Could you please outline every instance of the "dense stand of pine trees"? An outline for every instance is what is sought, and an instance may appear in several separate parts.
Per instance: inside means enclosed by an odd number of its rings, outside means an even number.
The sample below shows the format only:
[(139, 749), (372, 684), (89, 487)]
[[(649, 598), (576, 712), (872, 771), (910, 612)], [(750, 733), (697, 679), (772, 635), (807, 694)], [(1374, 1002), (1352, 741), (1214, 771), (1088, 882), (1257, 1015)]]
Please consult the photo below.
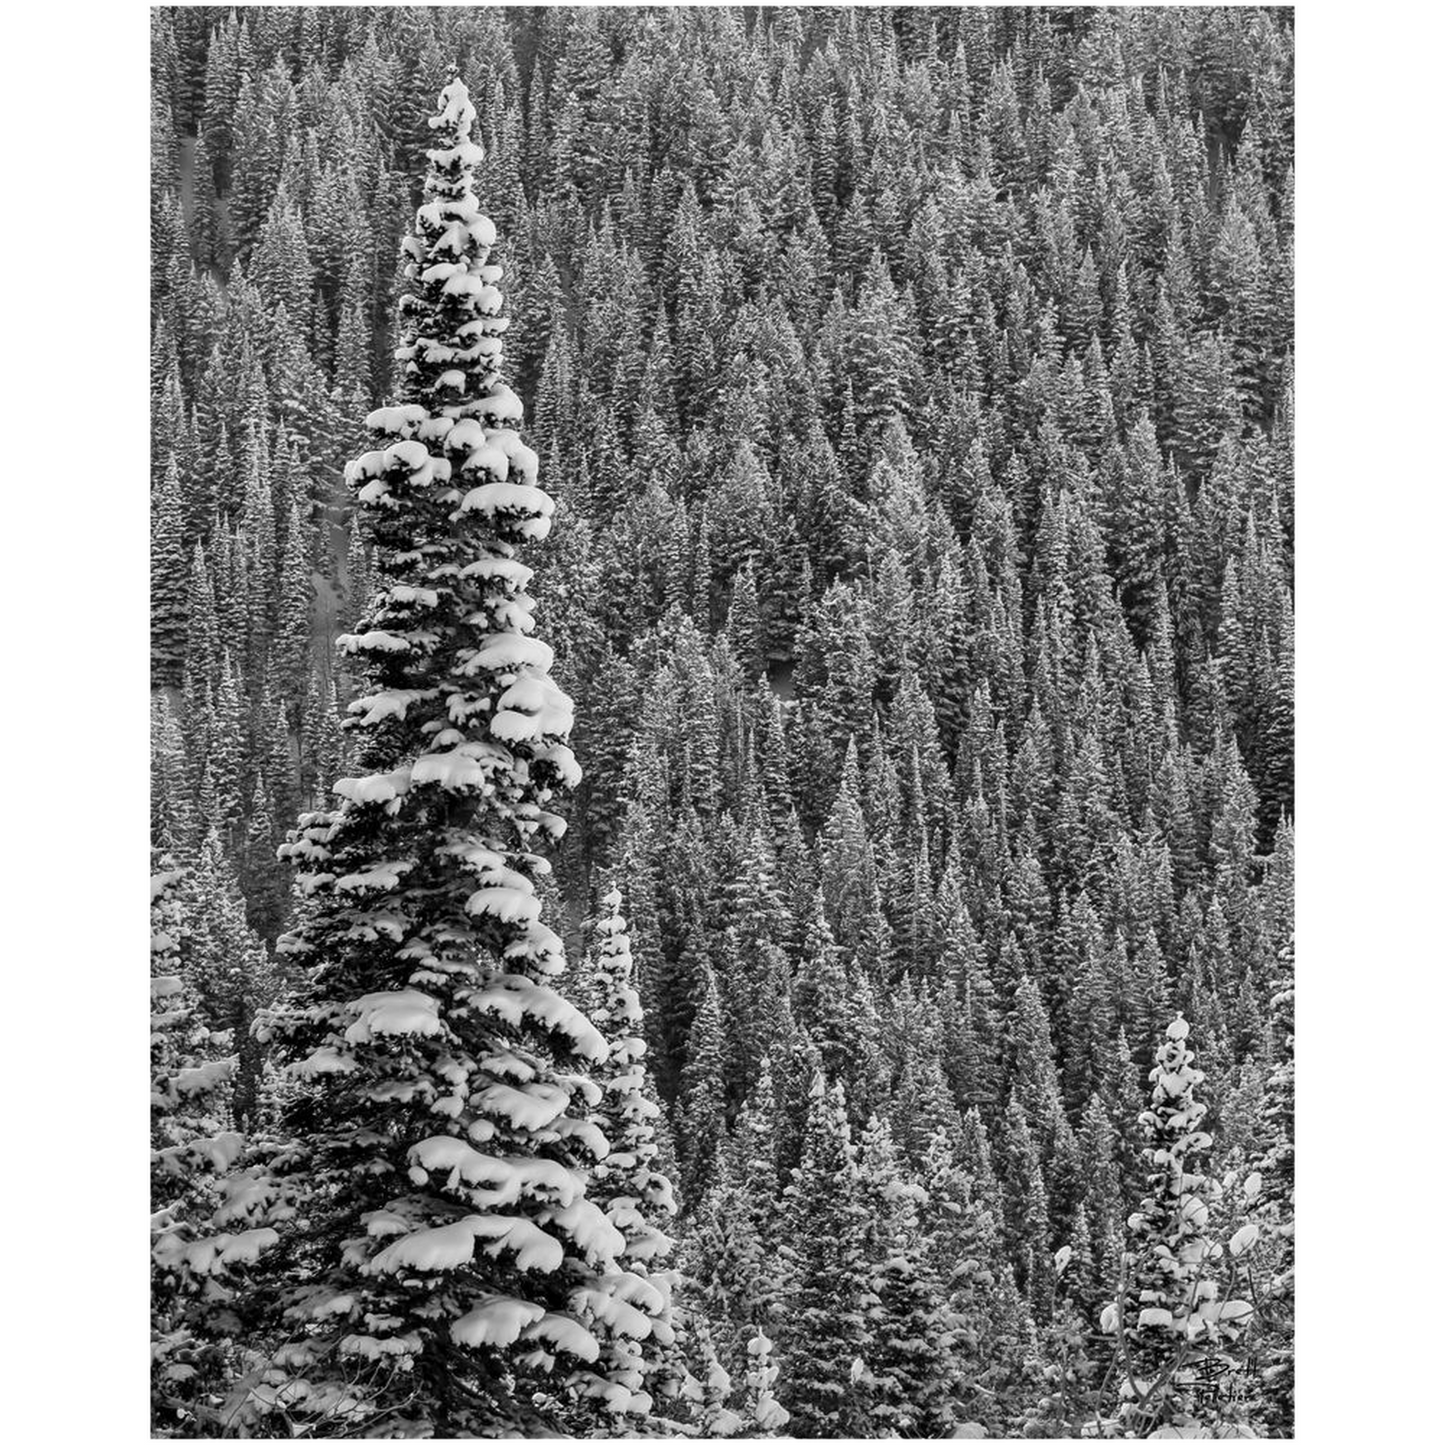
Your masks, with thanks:
[(156, 1428), (163, 1433), (793, 1433), (801, 1436), (1289, 1431), (1292, 1417), (1292, 17), (1270, 9), (449, 9), (356, 7), (153, 10), (152, 564)]

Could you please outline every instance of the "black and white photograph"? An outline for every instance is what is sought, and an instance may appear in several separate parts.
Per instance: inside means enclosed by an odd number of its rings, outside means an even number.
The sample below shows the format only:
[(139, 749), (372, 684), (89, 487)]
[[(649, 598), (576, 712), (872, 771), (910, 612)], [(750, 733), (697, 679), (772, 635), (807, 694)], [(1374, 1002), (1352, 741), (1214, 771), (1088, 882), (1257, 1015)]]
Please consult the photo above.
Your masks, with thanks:
[[(1367, 811), (1386, 793), (1429, 818), (1439, 711), (1393, 683), (1435, 669), (1425, 636), (1388, 651), (1426, 562), (1439, 461), (1404, 462), (1384, 433), (1431, 433), (1430, 362), (1346, 326), (1385, 312), (1438, 337), (1408, 291), (1436, 292), (1428, 160), (1383, 154), (1411, 123), (1351, 84), (1341, 18), (1312, 5), (416, 5), (117, 5), (106, 22), (58, 8), (55, 36), (13, 52), (39, 92), (13, 109), (35, 163), (15, 177), (13, 290), (74, 290), (77, 320), (14, 321), (11, 355), (60, 388), (61, 421), (13, 420), (108, 495), (82, 522), (124, 583), (66, 556), (57, 518), (9, 534), (52, 580), (12, 587), (56, 679), (16, 693), (36, 742), (7, 756), (46, 787), (58, 841), (19, 842), (47, 891), (14, 879), (8, 907), (48, 930), (13, 956), (42, 991), (8, 1018), (36, 1059), (6, 1092), (25, 1135), (6, 1194), (29, 1203), (10, 1240), (39, 1282), (6, 1290), (49, 1382), (16, 1367), (32, 1439), (1393, 1439), (1385, 1420), (1430, 1429), (1429, 1319), (1408, 1324), (1395, 1299), (1438, 1296), (1429, 1214), (1438, 1085), (1393, 1071), (1431, 1046), (1430, 943), (1397, 932), (1439, 849)], [(1302, 1077), (1296, 1118), (1296, 406), (1308, 482), (1299, 551), (1316, 760), (1302, 778)], [(1297, 127), (1309, 177), (1305, 254), (1346, 239), (1296, 297), (1296, 26), (1315, 98)], [(1390, 5), (1352, 12), (1365, 54), (1429, 49)], [(125, 34), (94, 80), (64, 74), (74, 53)], [(18, 490), (40, 457), (17, 439)]]
[(151, 11), (152, 1427), (158, 1437), (1260, 1437), (1293, 1435), (1293, 12), (1282, 8), (203, 7)]

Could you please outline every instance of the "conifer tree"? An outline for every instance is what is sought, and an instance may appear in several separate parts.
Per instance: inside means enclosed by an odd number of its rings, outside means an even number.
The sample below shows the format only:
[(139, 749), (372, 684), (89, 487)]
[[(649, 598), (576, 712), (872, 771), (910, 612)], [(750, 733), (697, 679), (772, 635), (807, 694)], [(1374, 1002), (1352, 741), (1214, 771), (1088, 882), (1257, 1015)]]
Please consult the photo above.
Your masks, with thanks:
[(223, 1344), (208, 1326), (207, 1295), (226, 1297), (235, 1279), (227, 1251), (237, 1265), (275, 1238), (255, 1234), (237, 1246), (230, 1234), (217, 1239), (214, 1227), (218, 1182), (237, 1157), (243, 1139), (230, 1126), (229, 1091), (236, 1060), (225, 1048), (226, 1036), (208, 1028), (201, 1016), (194, 981), (183, 966), (184, 918), (178, 886), (182, 875), (167, 855), (154, 853), (151, 886), (151, 1102), (152, 1428), (172, 1433), (202, 1432), (206, 1391), (215, 1389), (229, 1363)]
[(1090, 1306), (1095, 1299), (1109, 1295), (1116, 1289), (1122, 1244), (1123, 1208), (1118, 1163), (1118, 1140), (1099, 1095), (1092, 1094), (1085, 1109), (1080, 1132), (1080, 1150), (1084, 1181), (1084, 1195), (1080, 1208), (1088, 1246), (1088, 1259), (1078, 1261), (1072, 1268), (1071, 1285), (1081, 1278), (1090, 1288), (1090, 1296), (1079, 1303)]
[[(1130, 1237), (1124, 1263), (1126, 1282), (1116, 1302), (1106, 1308), (1100, 1324), (1117, 1338), (1120, 1402), (1116, 1418), (1135, 1435), (1161, 1428), (1196, 1429), (1229, 1422), (1234, 1410), (1228, 1400), (1195, 1399), (1193, 1388), (1209, 1360), (1231, 1363), (1224, 1349), (1247, 1329), (1254, 1307), (1245, 1300), (1228, 1298), (1229, 1278), (1216, 1278), (1224, 1249), (1209, 1236), (1210, 1206), (1219, 1196), (1219, 1185), (1201, 1169), (1202, 1156), (1212, 1142), (1202, 1126), (1206, 1110), (1194, 1091), (1204, 1078), (1187, 1046), (1189, 1027), (1181, 1014), (1170, 1025), (1156, 1055), (1151, 1106), (1143, 1115), (1144, 1157), (1150, 1169), (1147, 1195), (1127, 1223)], [(1257, 1230), (1251, 1227), (1230, 1241), (1232, 1255), (1252, 1247)]]
[(1270, 1021), (1274, 1044), (1275, 1065), (1266, 1084), (1264, 1122), (1268, 1142), (1259, 1166), (1262, 1186), (1258, 1217), (1265, 1231), (1268, 1248), (1259, 1268), (1268, 1271), (1259, 1302), (1264, 1409), (1265, 1419), (1277, 1429), (1290, 1430), (1294, 1420), (1294, 1319), (1293, 1315), (1294, 1245), (1294, 943), (1291, 936), (1280, 949), (1270, 1004)]
[(177, 460), (173, 452), (167, 461), (161, 489), (152, 502), (151, 539), (151, 673), (153, 686), (178, 686), (182, 680), (186, 652), (188, 571), (186, 564), (184, 509)]
[(1052, 1306), (1054, 1274), (1050, 1234), (1050, 1201), (1045, 1185), (1038, 1147), (1023, 1107), (1017, 1095), (1011, 1095), (1004, 1119), (1004, 1133), (1001, 1150), (1002, 1221), (1009, 1250), (1014, 1260), (1019, 1289), (1027, 1300), (1036, 1320), (1047, 1320)]
[(951, 1367), (951, 1323), (942, 1288), (920, 1228), (920, 1205), (928, 1198), (923, 1190), (903, 1173), (886, 1123), (873, 1118), (864, 1132), (859, 1161), (861, 1200), (868, 1217), (865, 1246), (869, 1270), (869, 1300), (863, 1356), (865, 1370), (860, 1379), (867, 1392), (867, 1413), (878, 1433), (933, 1437), (943, 1434), (950, 1421)]
[(292, 717), (299, 720), (305, 685), (311, 670), (313, 585), (307, 550), (307, 530), (303, 525), (299, 509), (293, 501), (287, 518), (285, 543), (280, 562), (280, 594), (277, 625), (273, 648), (273, 669), (276, 692), (292, 707)]
[(687, 1049), (688, 1060), (680, 1078), (679, 1119), (684, 1171), (681, 1183), (684, 1207), (701, 1197), (712, 1173), (715, 1158), (722, 1144), (725, 1132), (722, 1013), (716, 977), (710, 965), (704, 960), (700, 1000), (688, 1034)]
[(680, 1296), (690, 1310), (708, 1321), (710, 1333), (719, 1340), (728, 1359), (739, 1359), (742, 1342), (771, 1312), (778, 1285), (757, 1226), (757, 1201), (729, 1152), (725, 1151), (717, 1158), (711, 1184), (688, 1215), (685, 1245), (680, 1258), (683, 1288)]
[(603, 1096), (592, 1117), (611, 1145), (609, 1155), (595, 1167), (590, 1192), (625, 1242), (615, 1258), (625, 1279), (613, 1286), (610, 1299), (623, 1301), (634, 1312), (632, 1322), (649, 1326), (643, 1336), (631, 1328), (606, 1341), (591, 1380), (581, 1376), (583, 1394), (601, 1399), (611, 1412), (646, 1417), (657, 1393), (674, 1394), (678, 1383), (668, 1370), (675, 1339), (671, 1307), (675, 1273), (663, 1267), (674, 1245), (663, 1226), (675, 1210), (671, 1181), (659, 1170), (654, 1127), (662, 1112), (646, 1091), (645, 1045), (638, 1034), (643, 1017), (632, 978), (633, 962), (620, 891), (613, 887), (601, 898), (594, 986), (597, 1003), (591, 1015), (608, 1043), (608, 1056), (596, 1074)]
[(790, 1243), (784, 1247), (785, 1306), (780, 1328), (784, 1375), (781, 1399), (800, 1438), (838, 1437), (860, 1434), (866, 1420), (866, 1405), (855, 1366), (866, 1341), (865, 1215), (859, 1197), (858, 1165), (840, 1084), (828, 1087), (821, 1073), (813, 1076), (802, 1160), (784, 1194)]
[(743, 1414), (748, 1436), (752, 1438), (771, 1438), (779, 1434), (789, 1423), (790, 1415), (777, 1401), (774, 1390), (781, 1368), (772, 1361), (772, 1340), (760, 1330), (747, 1343), (748, 1366), (744, 1379), (745, 1394)]
[[(408, 254), (399, 404), (371, 414), (367, 426), (382, 444), (353, 463), (347, 476), (374, 520), (380, 591), (342, 649), (363, 658), (368, 689), (354, 715), (363, 775), (339, 781), (336, 811), (305, 816), (283, 853), (297, 865), (308, 916), (283, 945), (305, 980), (267, 1030), (305, 1090), (286, 1113), (308, 1189), (307, 1231), (288, 1240), (307, 1283), (279, 1294), (287, 1326), (305, 1341), (276, 1359), (275, 1409), (289, 1399), (302, 1417), (347, 1391), (350, 1420), (388, 1419), (424, 1433), (481, 1433), (556, 1417), (558, 1384), (544, 1373), (559, 1354), (592, 1364), (608, 1334), (630, 1308), (616, 1260), (626, 1240), (586, 1192), (587, 1172), (609, 1145), (587, 1115), (601, 1091), (572, 1070), (575, 1060), (605, 1060), (607, 1043), (551, 983), (563, 966), (562, 942), (539, 918), (538, 883), (547, 865), (536, 850), (563, 832), (550, 798), (578, 778), (567, 742), (572, 706), (547, 675), (552, 652), (535, 637), (519, 544), (546, 537), (553, 506), (536, 484), (535, 458), (514, 429), (521, 408), (500, 377), (500, 270), (487, 259), (496, 236), (471, 187), (481, 150), (469, 136), (476, 113), (460, 80), (451, 82), (431, 123), (436, 142)], [(368, 1389), (355, 1388), (354, 1359), (385, 1364)]]

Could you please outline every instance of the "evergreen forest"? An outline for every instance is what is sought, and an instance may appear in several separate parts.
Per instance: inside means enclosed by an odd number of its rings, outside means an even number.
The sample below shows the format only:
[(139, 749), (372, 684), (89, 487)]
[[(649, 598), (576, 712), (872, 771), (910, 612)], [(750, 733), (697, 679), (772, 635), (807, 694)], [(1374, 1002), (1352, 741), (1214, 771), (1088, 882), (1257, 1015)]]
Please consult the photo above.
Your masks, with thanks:
[(1244, 7), (155, 7), (151, 21), (151, 1430), (161, 1437), (1253, 1438), (1293, 1436), (1293, 10)]

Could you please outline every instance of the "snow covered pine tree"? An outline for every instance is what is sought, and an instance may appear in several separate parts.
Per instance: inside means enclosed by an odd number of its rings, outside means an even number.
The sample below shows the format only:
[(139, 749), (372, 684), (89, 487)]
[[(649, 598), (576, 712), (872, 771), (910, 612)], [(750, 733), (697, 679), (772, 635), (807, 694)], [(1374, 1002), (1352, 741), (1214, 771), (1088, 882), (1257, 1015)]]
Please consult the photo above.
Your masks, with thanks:
[[(1247, 1331), (1254, 1308), (1247, 1300), (1228, 1297), (1235, 1282), (1233, 1271), (1221, 1278), (1225, 1248), (1209, 1236), (1211, 1204), (1221, 1195), (1219, 1183), (1202, 1170), (1201, 1158), (1213, 1142), (1202, 1126), (1207, 1110), (1194, 1091), (1204, 1078), (1187, 1046), (1190, 1028), (1181, 1014), (1168, 1027), (1150, 1076), (1153, 1087), (1150, 1108), (1139, 1117), (1144, 1131), (1143, 1155), (1150, 1169), (1148, 1194), (1127, 1223), (1132, 1242), (1125, 1256), (1126, 1290), (1101, 1313), (1101, 1330), (1117, 1337), (1120, 1403), (1113, 1421), (1132, 1436), (1198, 1435), (1213, 1438), (1254, 1438), (1254, 1431), (1237, 1419), (1228, 1397), (1217, 1394), (1216, 1382), (1237, 1365), (1225, 1351)], [(1248, 1225), (1229, 1242), (1230, 1257), (1251, 1248), (1259, 1230)]]
[(213, 1229), (221, 1191), (220, 1178), (242, 1148), (242, 1136), (230, 1128), (229, 1093), (237, 1059), (223, 1048), (230, 1036), (213, 1034), (201, 1017), (195, 984), (182, 959), (184, 919), (177, 886), (183, 871), (170, 866), (170, 856), (153, 851), (151, 890), (151, 1106), (152, 1418), (157, 1434), (196, 1432), (204, 1395), (224, 1373), (227, 1362), (225, 1344), (206, 1328), (236, 1283), (237, 1266), (251, 1261), (270, 1236), (247, 1231), (234, 1234)]
[(598, 1359), (612, 1334), (652, 1329), (631, 1275), (617, 1265), (629, 1241), (585, 1191), (589, 1171), (609, 1148), (592, 1116), (602, 1093), (578, 1066), (605, 1062), (609, 1048), (594, 1026), (552, 986), (564, 963), (561, 939), (541, 922), (537, 881), (550, 867), (537, 851), (564, 830), (548, 800), (580, 777), (567, 741), (573, 707), (549, 677), (552, 650), (537, 638), (519, 545), (546, 537), (554, 504), (536, 485), (536, 457), (515, 431), (521, 405), (501, 379), (501, 270), (487, 260), (496, 235), (473, 190), (475, 108), (457, 79), (442, 93), (423, 204), (406, 244), (409, 293), (402, 298), (401, 403), (372, 412), (366, 423), (380, 445), (351, 464), (347, 478), (372, 519), (378, 591), (341, 647), (365, 686), (348, 719), (362, 776), (340, 779), (335, 811), (305, 815), (281, 853), (297, 866), (302, 918), (281, 948), (307, 972), (296, 997), (268, 1025), (279, 1055), (305, 1085), (284, 1118), (302, 1161), (304, 1204), (278, 1251), (287, 1342), (249, 1392), (252, 1411), (284, 1410), (310, 1431), (454, 1437), (558, 1430), (581, 1397), (575, 1372)]
[(608, 1057), (597, 1074), (603, 1097), (592, 1118), (610, 1142), (611, 1153), (596, 1169), (588, 1191), (626, 1241), (617, 1262), (629, 1277), (614, 1284), (608, 1302), (624, 1325), (604, 1347), (596, 1370), (577, 1379), (585, 1395), (600, 1400), (621, 1419), (648, 1416), (656, 1393), (675, 1395), (681, 1382), (670, 1315), (676, 1273), (661, 1267), (675, 1243), (661, 1225), (675, 1210), (671, 1181), (659, 1170), (654, 1126), (662, 1110), (647, 1094), (642, 1008), (633, 981), (633, 960), (620, 891), (613, 887), (601, 899), (602, 913), (595, 925), (598, 942), (588, 1003), (608, 1042)]

